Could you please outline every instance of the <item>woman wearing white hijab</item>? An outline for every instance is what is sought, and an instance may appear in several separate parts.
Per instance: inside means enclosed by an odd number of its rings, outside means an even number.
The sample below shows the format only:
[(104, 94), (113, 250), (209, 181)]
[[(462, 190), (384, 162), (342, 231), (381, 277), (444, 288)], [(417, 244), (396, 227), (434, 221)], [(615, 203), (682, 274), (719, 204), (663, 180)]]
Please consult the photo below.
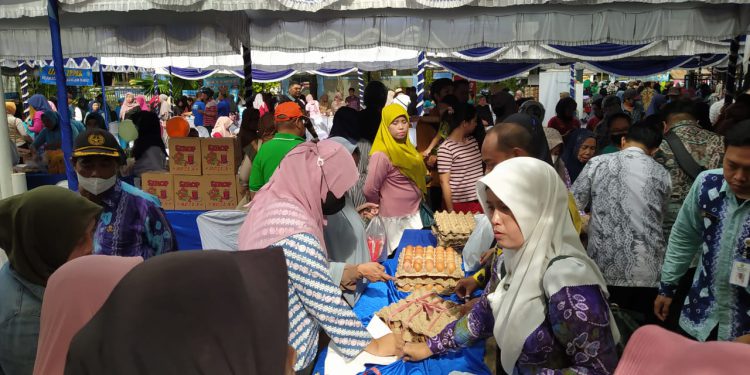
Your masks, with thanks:
[(567, 190), (555, 170), (547, 163), (528, 157), (519, 157), (503, 162), (477, 183), (477, 193), (487, 216), (491, 218), (496, 239), (504, 251), (504, 261), (499, 265), (502, 278), (495, 292), (480, 300), (466, 317), (448, 325), (441, 333), (422, 344), (406, 344), (406, 359), (419, 360), (433, 354), (439, 354), (470, 345), (474, 341), (494, 335), (500, 348), (502, 368), (510, 374), (568, 373), (612, 374), (618, 362), (616, 349), (619, 335), (607, 303), (607, 292), (604, 280), (597, 266), (587, 255), (569, 218)]

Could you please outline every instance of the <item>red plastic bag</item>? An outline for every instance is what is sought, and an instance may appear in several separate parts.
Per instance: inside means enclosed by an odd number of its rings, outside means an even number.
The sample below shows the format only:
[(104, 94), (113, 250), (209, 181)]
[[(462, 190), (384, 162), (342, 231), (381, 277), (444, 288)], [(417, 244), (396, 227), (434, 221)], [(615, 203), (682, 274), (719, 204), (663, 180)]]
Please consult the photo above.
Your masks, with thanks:
[(375, 216), (368, 225), (366, 229), (366, 235), (371, 261), (376, 262), (380, 262), (385, 261), (388, 255), (388, 251), (386, 245), (386, 239), (385, 226), (382, 220), (379, 216)]

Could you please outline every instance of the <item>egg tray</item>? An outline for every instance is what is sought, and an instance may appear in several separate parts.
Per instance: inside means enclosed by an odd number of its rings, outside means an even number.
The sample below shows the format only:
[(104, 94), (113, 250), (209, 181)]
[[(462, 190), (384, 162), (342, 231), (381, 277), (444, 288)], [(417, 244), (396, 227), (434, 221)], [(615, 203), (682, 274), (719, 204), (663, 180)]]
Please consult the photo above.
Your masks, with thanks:
[[(399, 255), (399, 261), (396, 273), (396, 285), (399, 290), (407, 292), (418, 291), (433, 291), (441, 293), (454, 288), (459, 280), (464, 276), (462, 269), (462, 257), (452, 248), (412, 246), (406, 246)], [(414, 269), (418, 264), (422, 265), (419, 270)], [(426, 269), (428, 265), (432, 265), (432, 269)]]
[(396, 334), (400, 334), (406, 342), (417, 343), (425, 342), (427, 338), (437, 335), (449, 324), (460, 317), (460, 306), (452, 302), (444, 300), (434, 293), (428, 292), (426, 293), (413, 293), (409, 297), (387, 306), (376, 313), (389, 327)]
[(433, 233), (437, 239), (440, 246), (451, 247), (461, 250), (469, 238), (476, 226), (476, 222), (472, 213), (461, 213), (441, 211), (434, 214), (435, 224), (432, 228)]

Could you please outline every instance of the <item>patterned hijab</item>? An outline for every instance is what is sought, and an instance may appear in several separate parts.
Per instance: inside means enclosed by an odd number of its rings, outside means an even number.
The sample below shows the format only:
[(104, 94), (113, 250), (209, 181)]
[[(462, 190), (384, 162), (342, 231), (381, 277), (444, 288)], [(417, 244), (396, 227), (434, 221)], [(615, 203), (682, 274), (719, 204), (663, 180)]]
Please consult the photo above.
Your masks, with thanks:
[[(495, 317), (494, 335), (501, 350), (501, 361), (506, 372), (512, 373), (526, 340), (536, 328), (545, 321), (548, 296), (542, 286), (549, 261), (558, 256), (574, 258), (580, 266), (580, 270), (573, 270), (559, 281), (559, 288), (584, 285), (598, 285), (606, 294), (606, 283), (598, 267), (588, 256), (581, 243), (569, 215), (567, 190), (554, 169), (548, 163), (529, 157), (516, 157), (501, 163), (477, 183), (477, 194), (487, 216), (491, 218), (494, 213), (488, 207), (486, 190), (490, 189), (512, 212), (523, 235), (524, 243), (518, 250), (506, 249), (504, 253), (504, 262), (507, 272), (495, 292), (487, 296)], [(610, 315), (611, 327), (615, 340), (619, 342), (619, 333)]]
[(403, 106), (396, 104), (390, 104), (383, 108), (381, 122), (370, 153), (372, 155), (377, 152), (381, 152), (385, 153), (392, 164), (399, 169), (401, 173), (414, 182), (422, 193), (426, 193), (426, 180), (427, 170), (421, 155), (412, 144), (408, 137), (402, 142), (398, 142), (394, 139), (389, 130), (390, 124), (396, 119), (400, 117), (404, 117), (408, 120), (408, 115), (406, 110)]
[(583, 143), (589, 138), (596, 139), (596, 137), (594, 133), (586, 129), (575, 129), (568, 135), (569, 143), (564, 144), (564, 149), (562, 154), (562, 158), (568, 171), (572, 183), (575, 181), (585, 165), (585, 164), (578, 159), (578, 153)]
[(268, 183), (259, 191), (249, 206), (249, 212), (240, 230), (238, 243), (241, 250), (265, 248), (279, 241), (295, 234), (308, 233), (314, 236), (325, 249), (323, 230), (325, 218), (322, 211), (322, 204), (329, 190), (339, 199), (358, 181), (358, 171), (351, 154), (343, 146), (333, 141), (325, 140), (318, 142), (307, 142), (299, 145), (290, 151), (281, 162)]

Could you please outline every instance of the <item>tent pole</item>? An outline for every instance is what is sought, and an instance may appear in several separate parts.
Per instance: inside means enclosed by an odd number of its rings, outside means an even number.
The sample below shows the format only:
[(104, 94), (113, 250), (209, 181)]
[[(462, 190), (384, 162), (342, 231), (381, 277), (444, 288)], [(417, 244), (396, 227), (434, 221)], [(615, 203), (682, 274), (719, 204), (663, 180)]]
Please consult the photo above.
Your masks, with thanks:
[(245, 93), (244, 91), (245, 99), (245, 103), (252, 103), (253, 99), (253, 84), (252, 69), (251, 50), (247, 46), (243, 44), (242, 46), (243, 68), (245, 83), (244, 81), (244, 85)]
[(77, 177), (72, 165), (72, 159), (73, 143), (70, 116), (68, 106), (63, 103), (67, 97), (66, 86), (66, 78), (62, 53), (58, 6), (57, 0), (48, 0), (47, 5), (48, 17), (50, 29), (52, 49), (58, 97), (63, 104), (58, 106), (58, 111), (61, 118), (60, 122), (62, 141), (62, 147), (69, 190), (78, 191), (78, 184)]
[(364, 72), (358, 68), (357, 67), (358, 87), (359, 99), (362, 106), (364, 103), (364, 91), (365, 87), (364, 80)]
[(30, 111), (28, 101), (29, 97), (29, 93), (28, 89), (29, 85), (28, 78), (28, 73), (29, 65), (23, 61), (19, 61), (19, 75), (21, 87), (22, 94), (23, 112), (23, 120), (25, 121), (29, 116)]
[(418, 55), (418, 61), (417, 84), (417, 116), (424, 116), (424, 98), (425, 86), (424, 88), (425, 80), (425, 69), (427, 61), (426, 60), (426, 55), (424, 51), (420, 51)]
[(738, 35), (730, 42), (730, 50), (725, 83), (726, 94), (724, 107), (729, 106), (733, 101), (736, 91), (736, 75), (740, 36)]
[(169, 78), (169, 83), (168, 81), (169, 87), (169, 97), (172, 98), (173, 96), (173, 84), (172, 69), (171, 64), (168, 68)]
[[(7, 198), (13, 195), (11, 177), (12, 173), (11, 147), (15, 147), (15, 143), (11, 146), (9, 135), (6, 110), (4, 104), (0, 109), (0, 197)], [(1, 76), (0, 79), (0, 94), (4, 95), (3, 81)]]
[(103, 66), (101, 60), (101, 56), (99, 59), (99, 69), (100, 79), (102, 91), (102, 99), (103, 101), (102, 106), (104, 113), (105, 125), (107, 129), (110, 121), (110, 115), (107, 104), (107, 98), (105, 90), (105, 84), (103, 70)]
[(575, 76), (576, 72), (575, 68), (575, 64), (574, 62), (570, 64), (569, 72), (570, 70), (570, 85), (569, 89), (570, 97), (575, 100), (576, 93), (575, 90), (575, 82), (576, 84)]

